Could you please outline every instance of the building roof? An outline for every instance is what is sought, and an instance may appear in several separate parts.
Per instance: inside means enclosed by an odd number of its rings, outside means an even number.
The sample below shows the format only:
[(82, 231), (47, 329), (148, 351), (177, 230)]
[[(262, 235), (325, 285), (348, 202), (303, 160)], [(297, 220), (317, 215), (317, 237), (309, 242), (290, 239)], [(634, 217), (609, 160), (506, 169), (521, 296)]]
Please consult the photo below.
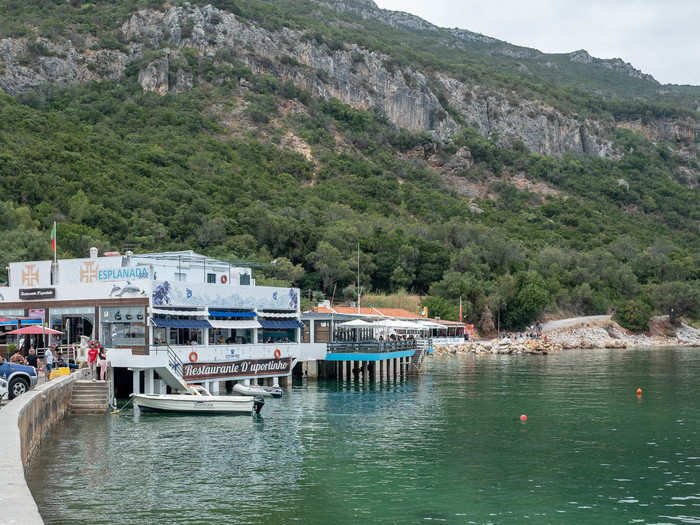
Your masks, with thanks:
[(438, 319), (428, 319), (429, 321), (446, 326), (463, 326), (468, 323), (464, 322), (446, 320)]
[(332, 307), (326, 306), (317, 306), (312, 311), (319, 313), (348, 315), (360, 317), (368, 317), (385, 318), (383, 317), (406, 319), (421, 319), (423, 318), (419, 315), (404, 309), (398, 308), (387, 308), (361, 307), (358, 312), (358, 307), (342, 306), (336, 306)]

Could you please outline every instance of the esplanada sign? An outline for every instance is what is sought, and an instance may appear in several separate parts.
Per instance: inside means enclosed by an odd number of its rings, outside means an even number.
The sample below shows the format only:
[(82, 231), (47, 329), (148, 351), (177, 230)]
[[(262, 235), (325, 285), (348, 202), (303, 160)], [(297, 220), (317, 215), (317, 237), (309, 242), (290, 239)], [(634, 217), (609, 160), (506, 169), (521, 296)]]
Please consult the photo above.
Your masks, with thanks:
[(291, 369), (291, 358), (276, 359), (244, 360), (230, 362), (210, 363), (187, 363), (183, 364), (183, 380), (193, 381), (206, 380), (220, 378), (250, 377), (265, 376), (286, 375), (290, 373)]

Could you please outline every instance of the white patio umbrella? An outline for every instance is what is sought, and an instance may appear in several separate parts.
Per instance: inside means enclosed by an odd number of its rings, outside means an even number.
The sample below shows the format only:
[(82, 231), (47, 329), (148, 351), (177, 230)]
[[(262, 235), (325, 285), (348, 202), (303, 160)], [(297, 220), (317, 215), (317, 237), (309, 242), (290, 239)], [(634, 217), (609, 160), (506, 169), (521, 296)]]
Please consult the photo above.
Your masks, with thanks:
[(372, 327), (374, 324), (360, 319), (356, 319), (354, 320), (338, 324), (337, 326), (341, 327), (354, 328), (363, 328)]

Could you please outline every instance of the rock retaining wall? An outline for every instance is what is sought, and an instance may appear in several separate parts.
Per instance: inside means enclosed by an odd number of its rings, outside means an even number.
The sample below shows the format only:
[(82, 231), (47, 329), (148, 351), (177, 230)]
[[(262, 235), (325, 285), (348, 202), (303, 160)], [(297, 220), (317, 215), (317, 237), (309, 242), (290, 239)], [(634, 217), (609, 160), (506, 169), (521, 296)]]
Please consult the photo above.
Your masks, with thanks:
[(13, 400), (0, 411), (0, 441), (2, 448), (0, 461), (0, 525), (10, 524), (33, 525), (44, 524), (36, 504), (26, 482), (24, 470), (43, 437), (57, 422), (61, 421), (69, 409), (74, 380), (82, 378), (84, 372), (77, 372), (44, 384)]

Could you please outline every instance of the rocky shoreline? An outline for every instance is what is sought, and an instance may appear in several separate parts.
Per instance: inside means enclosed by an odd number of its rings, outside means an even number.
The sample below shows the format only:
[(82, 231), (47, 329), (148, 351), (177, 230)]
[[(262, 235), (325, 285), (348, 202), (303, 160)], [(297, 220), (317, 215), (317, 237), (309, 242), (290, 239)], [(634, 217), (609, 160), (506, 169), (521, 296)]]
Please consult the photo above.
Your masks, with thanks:
[(607, 321), (600, 323), (583, 323), (578, 326), (555, 329), (544, 333), (542, 337), (537, 339), (504, 338), (498, 339), (466, 341), (462, 343), (445, 345), (435, 344), (434, 349), (435, 355), (464, 353), (485, 354), (519, 354), (544, 355), (562, 350), (604, 348), (617, 348), (679, 346), (700, 347), (700, 330), (683, 323), (676, 327), (671, 326), (667, 320), (660, 319), (649, 333), (638, 334), (629, 332), (613, 321)]

